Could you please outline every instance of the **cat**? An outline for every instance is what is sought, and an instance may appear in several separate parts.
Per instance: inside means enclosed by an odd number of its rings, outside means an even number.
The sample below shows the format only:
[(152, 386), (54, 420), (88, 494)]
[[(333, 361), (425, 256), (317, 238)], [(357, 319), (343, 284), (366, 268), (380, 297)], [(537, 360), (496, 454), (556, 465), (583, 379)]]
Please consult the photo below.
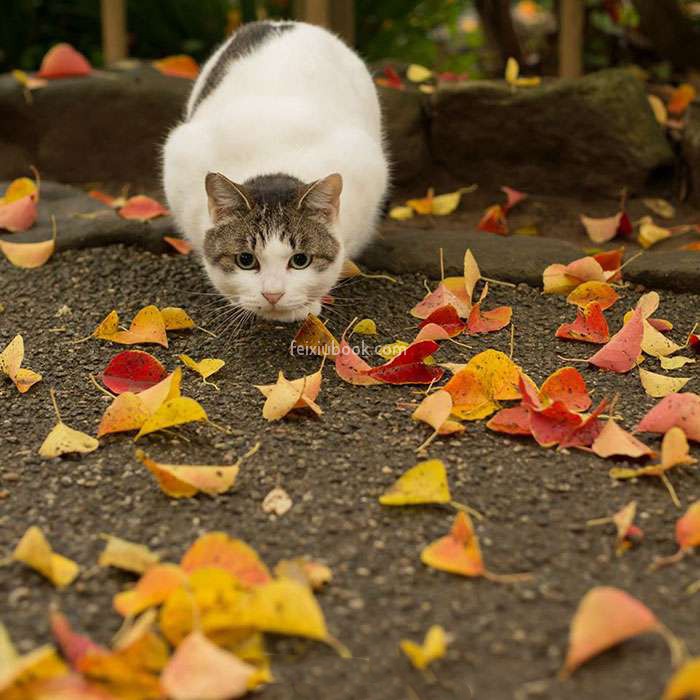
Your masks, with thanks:
[(323, 300), (338, 282), (345, 261), (358, 255), (373, 238), (389, 181), (389, 167), (384, 145), (379, 101), (373, 79), (361, 58), (328, 30), (300, 22), (267, 21), (244, 24), (209, 58), (193, 86), (183, 122), (169, 133), (163, 151), (163, 183), (167, 199), (178, 226), (195, 248), (213, 285), (233, 306), (272, 321), (295, 321), (320, 312)]

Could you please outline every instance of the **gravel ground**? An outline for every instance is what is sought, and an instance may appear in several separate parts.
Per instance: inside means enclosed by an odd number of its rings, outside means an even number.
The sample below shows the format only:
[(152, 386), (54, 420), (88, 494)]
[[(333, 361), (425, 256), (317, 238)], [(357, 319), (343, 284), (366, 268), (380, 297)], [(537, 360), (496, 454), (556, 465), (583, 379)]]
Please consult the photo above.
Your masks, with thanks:
[[(64, 252), (39, 271), (25, 272), (0, 263), (0, 348), (17, 333), (25, 335), (26, 366), (43, 373), (45, 380), (21, 397), (8, 382), (0, 382), (0, 514), (0, 557), (6, 556), (29, 525), (42, 526), (56, 550), (78, 561), (83, 568), (78, 582), (59, 594), (40, 576), (17, 563), (0, 567), (0, 614), (22, 652), (48, 640), (47, 607), (54, 599), (79, 627), (106, 643), (120, 624), (110, 598), (134, 579), (127, 574), (95, 567), (104, 532), (147, 544), (174, 561), (203, 532), (222, 529), (251, 543), (268, 563), (305, 553), (330, 565), (335, 580), (319, 597), (331, 631), (353, 651), (353, 659), (341, 659), (326, 647), (301, 640), (275, 639), (270, 644), (277, 683), (263, 690), (265, 700), (358, 700), (449, 700), (657, 698), (671, 670), (666, 645), (655, 636), (636, 639), (588, 663), (565, 683), (555, 679), (565, 653), (569, 621), (581, 596), (594, 584), (617, 585), (643, 600), (696, 654), (700, 653), (700, 595), (686, 596), (685, 587), (700, 576), (697, 557), (649, 575), (645, 570), (654, 556), (674, 552), (673, 526), (680, 513), (656, 479), (614, 485), (606, 474), (612, 463), (578, 451), (567, 453), (541, 449), (532, 441), (492, 434), (481, 422), (468, 424), (464, 435), (436, 440), (428, 454), (446, 461), (454, 499), (474, 506), (487, 517), (477, 528), (488, 567), (497, 572), (533, 571), (533, 581), (510, 586), (448, 575), (422, 566), (420, 548), (448, 531), (454, 512), (444, 507), (383, 508), (376, 497), (417, 459), (414, 450), (429, 432), (395, 404), (417, 399), (414, 387), (349, 387), (327, 368), (319, 401), (325, 413), (318, 419), (303, 415), (268, 424), (261, 416), (262, 398), (252, 384), (272, 382), (281, 368), (292, 378), (316, 370), (317, 359), (289, 357), (288, 345), (297, 327), (263, 324), (245, 330), (236, 341), (199, 332), (171, 334), (171, 348), (147, 347), (172, 370), (178, 353), (225, 358), (228, 364), (217, 376), (220, 393), (187, 372), (183, 392), (200, 401), (213, 421), (231, 429), (227, 435), (203, 424), (143, 440), (143, 447), (155, 458), (172, 463), (218, 463), (236, 458), (259, 440), (262, 449), (243, 466), (235, 491), (220, 497), (169, 500), (133, 456), (133, 443), (125, 434), (106, 438), (99, 450), (81, 459), (40, 460), (36, 450), (54, 422), (48, 387), (55, 387), (64, 422), (93, 435), (108, 400), (89, 381), (122, 348), (96, 339), (78, 344), (113, 307), (127, 320), (144, 304), (183, 305), (200, 323), (207, 323), (208, 288), (194, 260), (116, 247)], [(555, 327), (575, 315), (562, 299), (541, 296), (537, 289), (493, 286), (490, 301), (514, 306), (515, 358), (538, 383), (562, 364), (557, 355), (586, 357), (590, 346), (554, 340)], [(382, 342), (414, 337), (408, 308), (425, 294), (421, 277), (405, 275), (396, 283), (366, 279), (344, 286), (329, 325), (338, 335), (352, 316), (375, 318)], [(586, 368), (582, 370), (595, 399), (620, 391), (624, 426), (631, 427), (655, 402), (643, 393), (637, 375), (610, 375)], [(397, 649), (400, 638), (420, 639), (431, 624), (442, 624), (455, 638), (445, 658), (433, 665), (434, 678), (413, 670)], [(617, 558), (611, 527), (586, 528), (587, 519), (611, 514), (634, 497), (639, 503), (638, 521), (647, 535), (639, 547)], [(696, 320), (700, 296), (663, 294), (660, 315), (676, 323), (675, 340), (681, 340)], [(443, 343), (438, 360), (462, 361), (487, 346), (508, 351), (508, 330), (468, 340), (471, 350)], [(291, 511), (277, 519), (262, 512), (262, 497), (281, 484), (295, 501)], [(700, 471), (689, 469), (671, 475), (684, 507), (700, 496)], [(614, 329), (640, 292), (628, 289), (609, 313)], [(700, 388), (700, 364), (673, 373), (694, 378), (687, 390)]]

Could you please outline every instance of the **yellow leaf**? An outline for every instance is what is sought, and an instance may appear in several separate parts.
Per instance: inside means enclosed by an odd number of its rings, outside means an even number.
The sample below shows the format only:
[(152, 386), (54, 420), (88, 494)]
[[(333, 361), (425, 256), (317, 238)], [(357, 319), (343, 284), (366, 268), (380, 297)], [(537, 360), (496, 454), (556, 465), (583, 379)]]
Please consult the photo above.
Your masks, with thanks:
[(434, 433), (416, 449), (419, 451), (423, 449), (438, 435), (448, 435), (465, 431), (464, 426), (454, 421), (448, 420), (453, 408), (453, 402), (451, 394), (444, 390), (439, 390), (427, 395), (412, 415), (412, 419), (422, 421), (433, 427)]
[(661, 367), (666, 370), (673, 370), (681, 368), (687, 364), (691, 364), (696, 362), (695, 359), (682, 356), (677, 356), (675, 357), (663, 357), (659, 358), (660, 360)]
[(675, 216), (675, 207), (665, 199), (657, 198), (646, 198), (642, 200), (646, 207), (663, 218), (670, 219)]
[(397, 340), (393, 343), (384, 345), (377, 349), (377, 353), (386, 360), (390, 360), (399, 355), (409, 346), (409, 343)]
[(206, 379), (220, 370), (225, 364), (224, 360), (212, 358), (206, 358), (199, 361), (194, 360), (186, 354), (182, 354), (177, 356), (181, 362), (201, 376), (207, 384)]
[(49, 240), (33, 243), (16, 243), (0, 240), (0, 250), (11, 264), (16, 267), (26, 269), (33, 269), (43, 266), (53, 254), (55, 250), (55, 237)]
[(700, 657), (692, 658), (685, 662), (669, 681), (664, 691), (663, 700), (691, 700), (694, 698), (700, 698)]
[(401, 640), (400, 644), (400, 648), (409, 659), (414, 667), (420, 670), (424, 670), (429, 664), (445, 655), (449, 640), (444, 628), (438, 625), (433, 625), (429, 629), (421, 646), (409, 640)]
[(232, 488), (239, 472), (239, 464), (223, 466), (203, 465), (175, 465), (158, 463), (151, 459), (141, 450), (136, 450), (136, 458), (143, 463), (156, 479), (160, 487), (167, 495), (175, 498), (190, 497), (201, 491), (212, 496), (226, 492)]
[(656, 225), (650, 217), (644, 216), (639, 229), (638, 242), (643, 248), (647, 249), (659, 242), (668, 238), (672, 235), (670, 230)]
[(510, 56), (507, 60), (505, 71), (505, 80), (509, 85), (514, 85), (518, 78), (519, 77), (520, 69), (519, 65), (516, 59)]
[(25, 533), (13, 552), (12, 558), (17, 561), (23, 562), (46, 577), (58, 588), (66, 587), (75, 579), (79, 572), (79, 567), (75, 562), (53, 551), (40, 528), (32, 526)]
[(419, 463), (404, 473), (379, 499), (380, 504), (390, 506), (412, 505), (430, 503), (451, 503), (451, 496), (447, 479), (447, 475), (444, 463), (437, 458)]
[(315, 402), (320, 390), (322, 375), (321, 370), (311, 375), (290, 381), (285, 378), (283, 372), (279, 371), (277, 383), (273, 385), (254, 385), (267, 399), (263, 407), (263, 417), (269, 420), (278, 420), (285, 416), (294, 408), (310, 408), (317, 416), (323, 412)]
[(356, 323), (353, 329), (353, 332), (363, 335), (377, 335), (377, 327), (375, 321), (371, 319), (366, 318), (361, 320)]
[(642, 351), (651, 356), (659, 358), (671, 355), (681, 349), (681, 347), (665, 336), (655, 328), (647, 321), (647, 320), (643, 320), (643, 325), (644, 331), (641, 346)]
[(414, 216), (414, 211), (412, 207), (408, 206), (395, 206), (390, 209), (389, 213), (389, 217), (392, 219), (401, 221), (409, 219)]
[(106, 537), (107, 543), (98, 560), (99, 565), (105, 567), (109, 566), (136, 573), (142, 573), (159, 562), (159, 556), (144, 545), (138, 544), (110, 535)]
[[(43, 681), (47, 681), (67, 675), (69, 671), (67, 667), (59, 657), (54, 646), (46, 645), (16, 659), (9, 667), (0, 666), (0, 696), (5, 700), (35, 700), (36, 696), (34, 690), (39, 688)], [(44, 698), (40, 700), (49, 700)]]
[(639, 374), (642, 385), (646, 393), (650, 396), (657, 398), (664, 397), (672, 393), (679, 392), (690, 380), (690, 378), (673, 377), (669, 377), (655, 373), (639, 368)]
[(11, 182), (5, 191), (4, 196), (0, 198), (0, 205), (9, 204), (26, 196), (35, 195), (38, 197), (38, 189), (35, 181), (27, 177), (20, 177)]
[(314, 590), (318, 590), (322, 588), (332, 580), (333, 575), (330, 568), (318, 562), (303, 557), (299, 557), (291, 560), (280, 560), (275, 567), (275, 573), (278, 578), (291, 578), (299, 582), (309, 586)]
[(117, 312), (113, 311), (101, 322), (93, 333), (94, 337), (122, 344), (153, 343), (159, 344), (167, 348), (168, 344), (164, 319), (159, 309), (154, 304), (143, 308), (138, 312), (132, 321), (129, 330), (123, 331), (118, 329), (119, 318)]
[(187, 580), (186, 575), (178, 565), (163, 563), (149, 568), (139, 580), (133, 589), (121, 592), (114, 596), (113, 605), (116, 611), (124, 617), (136, 615), (151, 607), (161, 604)]
[(141, 427), (135, 439), (156, 431), (191, 422), (208, 420), (207, 414), (198, 402), (191, 398), (181, 396), (165, 401), (153, 414), (148, 417)]
[(0, 354), (0, 372), (6, 375), (15, 385), (21, 393), (25, 393), (29, 388), (42, 379), (41, 375), (30, 370), (21, 367), (24, 357), (24, 343), (22, 335), (17, 335), (5, 348)]
[(40, 457), (51, 458), (67, 454), (76, 453), (85, 454), (96, 450), (99, 446), (98, 440), (84, 433), (71, 428), (62, 422), (53, 387), (50, 391), (51, 397), (58, 422), (46, 437), (39, 449)]
[(195, 328), (195, 323), (187, 313), (185, 310), (179, 307), (166, 307), (159, 310), (163, 319), (164, 325), (166, 330), (185, 330)]
[(647, 97), (651, 108), (658, 123), (662, 125), (666, 125), (668, 118), (668, 113), (665, 104), (658, 96), (649, 94)]
[(409, 81), (416, 83), (420, 83), (424, 82), (432, 77), (433, 73), (431, 70), (421, 65), (415, 64), (410, 64), (407, 70), (406, 75)]
[(454, 212), (459, 205), (461, 198), (462, 191), (455, 191), (457, 192), (448, 193), (437, 196), (434, 197), (432, 201), (432, 215), (445, 216)]

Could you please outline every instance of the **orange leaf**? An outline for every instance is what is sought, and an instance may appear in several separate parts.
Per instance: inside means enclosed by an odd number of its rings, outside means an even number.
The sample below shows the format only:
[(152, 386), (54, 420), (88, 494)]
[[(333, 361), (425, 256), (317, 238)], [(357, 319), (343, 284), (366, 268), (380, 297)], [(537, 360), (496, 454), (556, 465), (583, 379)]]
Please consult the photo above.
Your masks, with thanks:
[(674, 90), (667, 105), (667, 109), (670, 114), (676, 115), (680, 115), (684, 113), (690, 104), (696, 97), (696, 91), (692, 84), (687, 83), (683, 83)]
[(566, 301), (571, 304), (584, 308), (591, 302), (596, 302), (603, 311), (612, 306), (619, 297), (613, 288), (607, 282), (589, 281), (580, 285), (569, 294)]
[(619, 426), (614, 419), (610, 417), (603, 428), (601, 432), (592, 444), (592, 451), (597, 455), (604, 458), (612, 456), (626, 456), (634, 458), (653, 455), (654, 451), (645, 445), (631, 434)]
[(487, 208), (481, 218), (478, 224), (478, 228), (484, 231), (501, 235), (507, 235), (509, 231), (506, 216), (506, 210), (500, 205), (496, 204)]
[(92, 67), (84, 55), (73, 48), (70, 44), (64, 43), (59, 43), (51, 48), (44, 57), (37, 75), (38, 77), (49, 79), (89, 75), (92, 71)]
[(142, 221), (143, 222), (160, 216), (169, 215), (169, 210), (155, 200), (145, 195), (138, 195), (130, 197), (119, 211), (119, 216), (125, 219)]
[(658, 630), (660, 623), (652, 612), (638, 600), (621, 589), (603, 586), (592, 588), (582, 599), (571, 623), (568, 652), (561, 675), (567, 676), (588, 660), (602, 652), (620, 643), (637, 635)]
[(146, 571), (133, 589), (119, 593), (115, 596), (113, 602), (115, 610), (124, 617), (136, 615), (148, 608), (162, 604), (170, 594), (186, 581), (186, 574), (179, 566), (172, 564), (157, 564)]
[(576, 320), (572, 323), (565, 323), (560, 325), (554, 335), (559, 338), (578, 341), (601, 344), (607, 343), (610, 339), (608, 324), (599, 304), (594, 301), (581, 308), (576, 309)]
[(94, 337), (122, 344), (153, 343), (168, 347), (165, 322), (159, 309), (154, 304), (141, 309), (134, 318), (128, 331), (118, 331), (119, 318), (116, 311), (112, 311), (98, 326), (93, 333)]
[(445, 284), (441, 283), (434, 291), (427, 294), (422, 301), (413, 307), (410, 311), (411, 315), (417, 318), (426, 319), (436, 310), (444, 307), (451, 306), (455, 308), (460, 317), (465, 318), (469, 316), (471, 304), (463, 300), (449, 289)]
[(689, 507), (684, 515), (677, 521), (675, 531), (676, 539), (681, 550), (688, 550), (700, 546), (700, 501), (697, 501)]
[(591, 405), (591, 400), (583, 377), (578, 370), (573, 367), (564, 367), (551, 374), (543, 383), (539, 392), (541, 398), (553, 401), (560, 401), (573, 411), (586, 411)]
[(152, 65), (160, 72), (165, 75), (175, 77), (185, 78), (194, 80), (199, 74), (199, 65), (191, 56), (183, 54), (166, 57), (152, 62)]
[(215, 568), (222, 569), (232, 575), (242, 584), (249, 587), (263, 585), (271, 580), (270, 573), (255, 551), (242, 540), (230, 538), (225, 532), (212, 532), (204, 535), (194, 542), (182, 558), (181, 563), (182, 569), (188, 573), (207, 568)]
[(291, 352), (296, 355), (301, 354), (296, 348), (301, 348), (310, 352), (315, 355), (322, 355), (335, 357), (338, 351), (339, 345), (336, 339), (322, 322), (313, 314), (309, 314), (302, 324), (294, 338), (291, 345)]
[(501, 306), (485, 312), (481, 312), (481, 302), (473, 304), (469, 317), (467, 329), (470, 334), (478, 334), (498, 331), (505, 327), (510, 323), (512, 316), (512, 308), (508, 306)]
[(193, 248), (191, 243), (185, 239), (172, 237), (168, 236), (164, 236), (163, 240), (179, 253), (182, 255), (188, 255), (192, 252)]
[(456, 516), (449, 534), (428, 545), (421, 553), (421, 561), (432, 568), (469, 577), (480, 576), (484, 575), (485, 569), (478, 541), (470, 518), (465, 512), (461, 511)]
[(33, 195), (27, 195), (19, 199), (5, 203), (0, 203), (0, 229), (5, 229), (12, 232), (24, 231), (30, 228), (37, 219), (38, 211), (36, 199)]

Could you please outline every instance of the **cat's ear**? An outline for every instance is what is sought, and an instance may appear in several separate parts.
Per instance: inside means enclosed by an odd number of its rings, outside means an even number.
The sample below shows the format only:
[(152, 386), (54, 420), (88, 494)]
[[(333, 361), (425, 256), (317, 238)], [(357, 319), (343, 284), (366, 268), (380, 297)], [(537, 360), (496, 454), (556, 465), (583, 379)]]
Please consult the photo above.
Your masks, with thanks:
[(304, 189), (298, 203), (298, 208), (307, 210), (311, 213), (320, 216), (325, 223), (334, 223), (338, 216), (343, 183), (341, 175), (338, 173), (334, 173), (309, 185)]
[(205, 185), (208, 198), (208, 207), (211, 220), (215, 224), (225, 218), (237, 215), (243, 214), (252, 209), (254, 203), (251, 196), (244, 187), (233, 182), (220, 173), (209, 172), (205, 179)]

